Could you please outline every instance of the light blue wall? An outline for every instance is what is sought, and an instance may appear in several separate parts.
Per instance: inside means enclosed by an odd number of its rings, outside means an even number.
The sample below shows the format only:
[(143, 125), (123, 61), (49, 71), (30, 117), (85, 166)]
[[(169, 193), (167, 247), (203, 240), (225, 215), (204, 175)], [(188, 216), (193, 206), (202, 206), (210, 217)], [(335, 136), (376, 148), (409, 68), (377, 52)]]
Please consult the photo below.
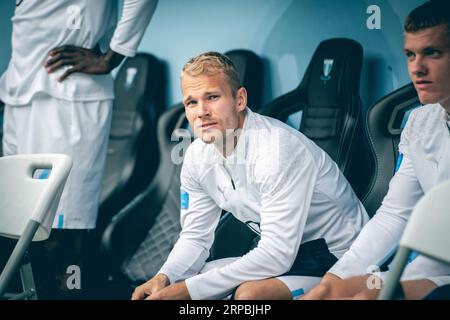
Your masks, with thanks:
[[(409, 82), (402, 50), (403, 43), (402, 22), (407, 13), (413, 8), (426, 1), (419, 0), (241, 0), (160, 0), (157, 10), (140, 46), (140, 51), (148, 51), (168, 63), (169, 79), (168, 105), (181, 101), (179, 73), (185, 61), (203, 51), (212, 50), (223, 52), (233, 49), (241, 48), (250, 49), (264, 58), (268, 76), (265, 86), (264, 103), (290, 90), (297, 86), (316, 47), (323, 40), (333, 37), (347, 37), (359, 41), (363, 46), (365, 55), (361, 88), (361, 94), (366, 107), (394, 89)], [(3, 45), (0, 57), (0, 70), (6, 65), (9, 54), (10, 30), (8, 24), (13, 0), (0, 0), (0, 40)], [(367, 30), (366, 21), (369, 16), (366, 12), (367, 7), (374, 4), (381, 8), (381, 30)]]
[[(263, 57), (266, 61), (268, 79), (265, 86), (265, 103), (297, 86), (317, 45), (323, 40), (333, 37), (347, 37), (358, 41), (363, 45), (365, 57), (364, 61), (361, 86), (361, 95), (366, 106), (374, 102), (386, 94), (409, 81), (403, 55), (403, 41), (402, 26), (404, 18), (412, 9), (425, 1), (419, 0), (380, 0), (374, 1), (352, 0), (210, 0), (162, 0), (141, 45), (141, 50), (151, 52), (169, 62), (170, 102), (177, 102), (182, 99), (179, 87), (179, 73), (185, 61), (190, 57), (207, 50), (225, 51), (238, 48), (250, 49)], [(381, 30), (367, 30), (366, 21), (369, 16), (366, 12), (368, 5), (377, 4), (381, 10)]]
[(0, 74), (5, 70), (8, 64), (10, 58), (11, 50), (11, 18), (13, 14), (15, 5), (15, 1), (9, 0), (0, 0)]

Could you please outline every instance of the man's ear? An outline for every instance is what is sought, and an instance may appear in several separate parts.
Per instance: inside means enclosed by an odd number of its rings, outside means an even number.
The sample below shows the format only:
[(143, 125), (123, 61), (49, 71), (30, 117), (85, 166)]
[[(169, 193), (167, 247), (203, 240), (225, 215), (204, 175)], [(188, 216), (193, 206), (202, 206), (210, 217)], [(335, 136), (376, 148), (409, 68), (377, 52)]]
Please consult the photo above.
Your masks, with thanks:
[(238, 110), (239, 112), (244, 110), (246, 108), (247, 104), (247, 92), (245, 88), (244, 87), (240, 87), (237, 91), (236, 96), (238, 104)]

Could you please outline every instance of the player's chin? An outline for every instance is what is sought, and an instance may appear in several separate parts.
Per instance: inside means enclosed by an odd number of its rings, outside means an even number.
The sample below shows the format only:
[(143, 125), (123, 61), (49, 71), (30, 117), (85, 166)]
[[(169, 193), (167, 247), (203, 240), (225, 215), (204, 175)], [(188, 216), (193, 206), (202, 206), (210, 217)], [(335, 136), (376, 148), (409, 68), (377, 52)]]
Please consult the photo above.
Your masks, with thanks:
[(424, 105), (429, 104), (438, 103), (438, 101), (437, 97), (434, 96), (424, 92), (419, 92), (419, 94), (418, 94), (420, 102)]
[(206, 137), (205, 135), (201, 137), (201, 139), (204, 143), (209, 144), (211, 144), (215, 142), (215, 137), (207, 136)]
[(204, 143), (209, 144), (213, 143), (217, 140), (216, 139), (215, 135), (208, 133), (202, 132), (198, 132), (197, 135)]
[(223, 140), (223, 135), (221, 131), (216, 129), (214, 130), (207, 130), (200, 132), (199, 131), (198, 137), (205, 143), (209, 144), (221, 141)]

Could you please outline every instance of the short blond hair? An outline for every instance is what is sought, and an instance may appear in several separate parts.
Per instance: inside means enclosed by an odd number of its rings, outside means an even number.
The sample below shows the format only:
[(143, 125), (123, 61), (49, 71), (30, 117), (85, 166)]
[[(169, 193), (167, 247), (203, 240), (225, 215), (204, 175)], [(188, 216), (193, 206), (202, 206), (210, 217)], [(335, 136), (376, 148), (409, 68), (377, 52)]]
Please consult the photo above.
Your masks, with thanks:
[(223, 73), (226, 76), (228, 84), (230, 85), (233, 96), (235, 96), (238, 90), (238, 89), (242, 87), (241, 81), (238, 73), (233, 63), (229, 58), (222, 54), (217, 52), (207, 52), (199, 55), (195, 57), (190, 59), (184, 66), (182, 70), (181, 77), (182, 78), (184, 74), (195, 77), (202, 75), (214, 75), (219, 73)]

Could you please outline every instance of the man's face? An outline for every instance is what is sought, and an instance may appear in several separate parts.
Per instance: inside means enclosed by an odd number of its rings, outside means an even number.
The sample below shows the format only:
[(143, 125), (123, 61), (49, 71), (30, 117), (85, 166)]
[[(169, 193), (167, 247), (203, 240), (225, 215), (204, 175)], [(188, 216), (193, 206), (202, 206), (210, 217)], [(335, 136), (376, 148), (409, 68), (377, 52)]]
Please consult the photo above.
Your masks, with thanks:
[(212, 143), (221, 137), (225, 137), (232, 129), (242, 128), (243, 120), (243, 111), (246, 106), (246, 91), (243, 87), (238, 90), (234, 98), (231, 88), (225, 76), (222, 72), (214, 75), (202, 75), (194, 77), (184, 74), (181, 82), (182, 86), (183, 102), (185, 109), (187, 118), (196, 135), (206, 143)]
[(405, 53), (407, 57), (409, 73), (419, 96), (421, 103), (426, 104), (440, 103), (450, 113), (450, 35), (446, 24), (442, 24), (437, 26), (429, 28), (412, 33), (405, 32)]

